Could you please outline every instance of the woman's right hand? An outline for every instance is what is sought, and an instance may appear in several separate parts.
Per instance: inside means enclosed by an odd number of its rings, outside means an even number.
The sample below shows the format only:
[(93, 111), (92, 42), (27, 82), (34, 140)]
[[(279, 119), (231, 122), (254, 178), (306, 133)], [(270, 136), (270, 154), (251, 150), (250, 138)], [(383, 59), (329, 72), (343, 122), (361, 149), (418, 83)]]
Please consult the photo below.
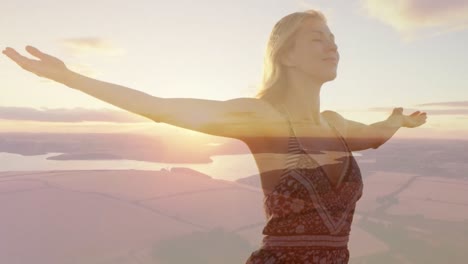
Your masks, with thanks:
[(59, 59), (48, 54), (44, 53), (40, 51), (36, 48), (31, 46), (26, 46), (26, 50), (32, 55), (40, 59), (38, 60), (30, 59), (20, 54), (12, 48), (7, 47), (2, 53), (7, 56), (15, 62), (22, 68), (35, 74), (41, 77), (47, 78), (58, 82), (63, 83), (67, 80), (68, 75), (70, 71), (66, 66), (63, 61)]

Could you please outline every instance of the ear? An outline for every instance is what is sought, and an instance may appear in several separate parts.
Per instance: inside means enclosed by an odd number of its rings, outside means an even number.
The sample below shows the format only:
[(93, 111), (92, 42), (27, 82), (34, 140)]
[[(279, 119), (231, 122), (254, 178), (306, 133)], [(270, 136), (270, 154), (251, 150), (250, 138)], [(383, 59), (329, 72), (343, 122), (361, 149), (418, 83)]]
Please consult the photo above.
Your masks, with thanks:
[(285, 45), (285, 46), (283, 50), (281, 55), (280, 53), (280, 64), (281, 64), (287, 67), (294, 67), (295, 65), (295, 58), (294, 60), (295, 52), (295, 47), (296, 45), (295, 40), (289, 40)]
[(291, 49), (291, 48), (284, 50), (283, 54), (280, 57), (280, 63), (285, 66), (288, 67), (294, 67), (293, 52)]

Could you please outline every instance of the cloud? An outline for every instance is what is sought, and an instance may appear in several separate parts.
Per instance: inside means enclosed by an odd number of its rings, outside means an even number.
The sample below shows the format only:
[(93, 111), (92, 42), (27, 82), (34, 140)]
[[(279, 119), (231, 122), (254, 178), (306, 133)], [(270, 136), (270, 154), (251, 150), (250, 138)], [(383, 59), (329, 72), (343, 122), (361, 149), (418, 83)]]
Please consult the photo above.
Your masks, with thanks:
[(65, 46), (66, 48), (70, 49), (72, 53), (77, 54), (97, 53), (105, 55), (114, 56), (119, 56), (124, 54), (124, 50), (115, 46), (111, 41), (100, 38), (92, 37), (85, 38), (72, 38), (64, 39), (60, 40), (61, 44)]
[(437, 33), (450, 31), (468, 29), (468, 1), (464, 0), (397, 0), (393, 1), (387, 0), (361, 0), (361, 4), (366, 13), (382, 22), (391, 26), (400, 32), (410, 34), (417, 30), (426, 29), (437, 30)]
[[(404, 114), (410, 114), (416, 111), (426, 112), (428, 116), (431, 115), (468, 115), (468, 101), (461, 101), (457, 102), (435, 102), (431, 103), (419, 104), (416, 106), (421, 106), (428, 107), (426, 106), (447, 107), (456, 107), (452, 109), (435, 109), (413, 108), (409, 108), (403, 107)], [(368, 111), (377, 112), (385, 112), (390, 114), (394, 107), (373, 107), (368, 109)]]
[(468, 101), (451, 101), (447, 102), (437, 102), (421, 104), (417, 105), (418, 106), (437, 106), (454, 107), (467, 107), (468, 109)]
[(150, 122), (150, 120), (144, 117), (129, 112), (104, 109), (87, 109), (79, 107), (71, 109), (59, 108), (52, 109), (43, 107), (39, 110), (34, 108), (26, 107), (4, 107), (0, 106), (0, 119), (15, 120), (46, 122), (84, 122), (88, 121), (101, 122), (132, 123), (139, 122)]

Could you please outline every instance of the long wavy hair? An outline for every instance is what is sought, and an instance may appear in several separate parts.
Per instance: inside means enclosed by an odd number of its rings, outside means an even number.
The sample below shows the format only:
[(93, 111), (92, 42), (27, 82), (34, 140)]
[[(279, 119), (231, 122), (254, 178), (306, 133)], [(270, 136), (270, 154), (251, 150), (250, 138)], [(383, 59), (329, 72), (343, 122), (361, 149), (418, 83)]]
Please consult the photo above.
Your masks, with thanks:
[(282, 18), (276, 23), (271, 32), (269, 38), (265, 51), (264, 58), (263, 78), (255, 98), (263, 99), (276, 107), (285, 97), (287, 90), (287, 80), (284, 67), (280, 62), (280, 57), (291, 47), (294, 42), (294, 35), (300, 27), (304, 19), (309, 18), (315, 18), (327, 22), (326, 18), (321, 11), (311, 9), (305, 11), (292, 13)]

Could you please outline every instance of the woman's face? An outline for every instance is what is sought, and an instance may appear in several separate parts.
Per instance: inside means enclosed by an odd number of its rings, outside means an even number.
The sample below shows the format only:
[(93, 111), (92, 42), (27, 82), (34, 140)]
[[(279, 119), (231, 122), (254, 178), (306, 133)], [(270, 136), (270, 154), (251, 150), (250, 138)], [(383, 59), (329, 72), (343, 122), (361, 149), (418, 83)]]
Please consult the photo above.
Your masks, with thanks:
[(337, 66), (339, 59), (339, 54), (335, 43), (334, 36), (331, 32), (326, 23), (318, 19), (309, 19), (305, 19), (300, 29), (296, 32), (295, 39), (295, 43), (289, 52), (288, 61), (289, 67), (293, 67), (323, 82), (329, 81), (336, 78), (337, 70)]

